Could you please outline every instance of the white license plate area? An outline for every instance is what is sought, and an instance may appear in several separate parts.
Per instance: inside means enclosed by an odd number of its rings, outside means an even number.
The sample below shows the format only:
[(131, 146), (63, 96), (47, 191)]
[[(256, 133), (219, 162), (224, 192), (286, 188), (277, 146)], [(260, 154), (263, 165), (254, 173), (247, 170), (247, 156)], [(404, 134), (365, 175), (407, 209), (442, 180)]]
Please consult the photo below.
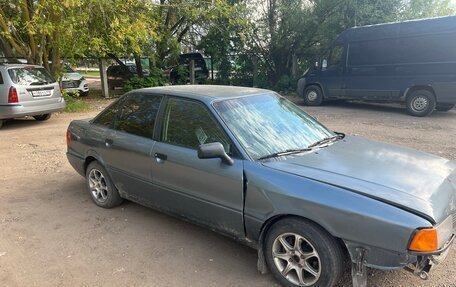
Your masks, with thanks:
[(35, 91), (31, 91), (32, 96), (35, 97), (44, 97), (51, 96), (53, 90), (37, 90)]

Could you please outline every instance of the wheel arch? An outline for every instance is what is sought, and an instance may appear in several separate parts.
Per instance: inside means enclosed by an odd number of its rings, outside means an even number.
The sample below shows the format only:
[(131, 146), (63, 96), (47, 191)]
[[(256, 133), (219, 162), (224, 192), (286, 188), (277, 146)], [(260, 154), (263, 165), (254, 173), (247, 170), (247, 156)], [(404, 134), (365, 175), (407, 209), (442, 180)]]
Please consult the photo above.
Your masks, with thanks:
[(435, 100), (437, 100), (435, 91), (431, 84), (416, 84), (414, 85), (412, 85), (404, 91), (403, 98), (405, 101), (409, 95), (410, 96), (413, 92), (420, 90), (424, 90), (428, 91), (433, 94)]
[(320, 228), (337, 241), (340, 246), (342, 251), (345, 258), (350, 258), (351, 256), (347, 247), (342, 239), (334, 235), (326, 228), (317, 222), (311, 219), (307, 218), (303, 216), (292, 214), (279, 214), (271, 217), (266, 220), (261, 227), (259, 236), (258, 241), (258, 262), (257, 266), (259, 271), (264, 274), (268, 272), (267, 265), (265, 260), (264, 249), (266, 235), (272, 226), (278, 222), (290, 219), (294, 219), (306, 221), (315, 225)]

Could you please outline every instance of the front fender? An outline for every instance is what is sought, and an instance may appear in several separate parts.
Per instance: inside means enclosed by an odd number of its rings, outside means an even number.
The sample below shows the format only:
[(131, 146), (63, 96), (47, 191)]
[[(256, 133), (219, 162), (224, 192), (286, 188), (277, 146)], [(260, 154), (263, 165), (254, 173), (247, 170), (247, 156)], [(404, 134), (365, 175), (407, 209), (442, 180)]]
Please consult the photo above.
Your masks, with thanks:
[(256, 162), (245, 162), (245, 172), (247, 180), (247, 188), (245, 200), (245, 222), (248, 238), (260, 242), (260, 235), (264, 228), (264, 224), (271, 218), (290, 215), (301, 217), (314, 222), (319, 225), (335, 237), (342, 239), (346, 244), (348, 249), (361, 247), (372, 251), (367, 253), (366, 260), (372, 266), (383, 268), (401, 268), (414, 259), (407, 256), (407, 249), (410, 238), (417, 227), (432, 227), (430, 222), (414, 214), (380, 201), (327, 184), (265, 167)]

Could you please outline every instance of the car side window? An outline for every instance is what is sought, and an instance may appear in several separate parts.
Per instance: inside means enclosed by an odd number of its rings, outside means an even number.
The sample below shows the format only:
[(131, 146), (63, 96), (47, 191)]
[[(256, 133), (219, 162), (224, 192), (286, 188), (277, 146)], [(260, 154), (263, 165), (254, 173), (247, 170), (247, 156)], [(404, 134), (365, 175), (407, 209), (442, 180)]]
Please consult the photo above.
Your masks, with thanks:
[(114, 127), (114, 123), (117, 115), (121, 109), (123, 98), (121, 98), (109, 106), (96, 117), (93, 122), (94, 124), (101, 125), (106, 127), (113, 128)]
[(115, 129), (120, 131), (147, 138), (152, 138), (154, 130), (155, 122), (160, 105), (163, 97), (158, 95), (130, 95), (125, 101), (123, 105), (119, 116), (116, 123)]
[(1, 72), (0, 73), (0, 84), (4, 84), (3, 78)]
[(338, 45), (333, 47), (329, 56), (328, 63), (328, 68), (336, 68), (341, 66), (344, 54), (343, 55), (344, 50), (344, 46), (340, 45)]
[(200, 145), (210, 143), (219, 142), (224, 146), (226, 153), (231, 153), (231, 147), (229, 139), (207, 108), (201, 103), (195, 101), (170, 98), (165, 112), (161, 137), (162, 141), (168, 143), (195, 149)]

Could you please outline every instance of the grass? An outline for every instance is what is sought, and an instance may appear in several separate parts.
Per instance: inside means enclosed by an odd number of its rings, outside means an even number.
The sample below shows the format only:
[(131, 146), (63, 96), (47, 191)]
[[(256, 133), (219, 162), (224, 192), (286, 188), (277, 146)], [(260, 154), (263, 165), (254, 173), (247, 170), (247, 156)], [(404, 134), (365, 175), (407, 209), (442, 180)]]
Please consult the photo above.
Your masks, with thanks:
[(88, 111), (90, 109), (87, 103), (86, 103), (80, 99), (79, 99), (77, 95), (71, 96), (64, 92), (63, 96), (66, 102), (66, 106), (64, 110), (64, 112), (72, 113)]
[(78, 71), (81, 75), (86, 76), (93, 76), (100, 77), (100, 72), (98, 71), (87, 71), (81, 70), (79, 71)]

